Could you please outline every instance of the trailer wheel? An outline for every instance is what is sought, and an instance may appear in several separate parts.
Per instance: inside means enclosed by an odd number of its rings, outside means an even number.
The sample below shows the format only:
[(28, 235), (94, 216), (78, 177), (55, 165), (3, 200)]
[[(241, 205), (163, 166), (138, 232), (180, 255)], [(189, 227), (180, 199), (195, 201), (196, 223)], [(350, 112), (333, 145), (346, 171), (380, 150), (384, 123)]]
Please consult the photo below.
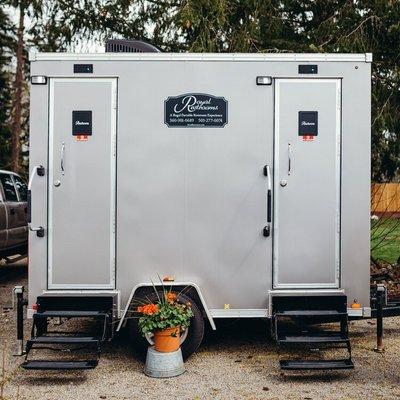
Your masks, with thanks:
[[(187, 331), (183, 332), (182, 335), (181, 347), (183, 358), (186, 359), (194, 353), (201, 344), (204, 334), (204, 319), (201, 311), (197, 304), (188, 296), (183, 294), (179, 294), (178, 301), (185, 303), (190, 302), (193, 314), (190, 325)], [(138, 326), (138, 318), (133, 318), (128, 320), (128, 324), (129, 336), (132, 340), (132, 345), (135, 351), (141, 358), (145, 358), (148, 346), (153, 343), (150, 336), (146, 338), (142, 336)], [(157, 301), (157, 295), (154, 293), (145, 297), (151, 301)], [(158, 295), (163, 295), (163, 293), (159, 291)]]

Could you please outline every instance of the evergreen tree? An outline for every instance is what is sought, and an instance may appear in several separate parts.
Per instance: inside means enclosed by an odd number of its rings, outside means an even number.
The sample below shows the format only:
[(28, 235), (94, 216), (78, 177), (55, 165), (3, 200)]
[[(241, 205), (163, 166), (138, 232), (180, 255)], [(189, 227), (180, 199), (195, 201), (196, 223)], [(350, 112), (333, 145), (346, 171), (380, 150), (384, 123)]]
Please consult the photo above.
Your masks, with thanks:
[(286, 0), (284, 7), (293, 11), (288, 14), (289, 19), (296, 20), (302, 28), (299, 32), (300, 42), (306, 45), (305, 50), (324, 52), (372, 52), (374, 60), (372, 66), (372, 177), (375, 182), (387, 181), (400, 178), (400, 103), (400, 36), (400, 2), (396, 0), (356, 0), (351, 2), (343, 0), (316, 0), (300, 1)]
[[(10, 13), (16, 16), (16, 21), (13, 30), (14, 34), (13, 49), (14, 58), (11, 63), (9, 57), (6, 61), (7, 69), (12, 72), (13, 81), (11, 93), (11, 102), (5, 103), (4, 113), (8, 116), (7, 131), (4, 131), (4, 137), (8, 137), (4, 144), (8, 146), (3, 153), (8, 159), (8, 168), (23, 175), (27, 175), (28, 157), (29, 146), (28, 142), (29, 134), (29, 99), (28, 86), (29, 72), (28, 51), (32, 48), (44, 51), (60, 51), (67, 48), (67, 46), (89, 38), (91, 30), (98, 28), (95, 17), (100, 1), (46, 0), (5, 0), (4, 3), (11, 9)], [(29, 20), (29, 27), (25, 25)], [(4, 17), (7, 17), (3, 9)], [(8, 77), (12, 76), (8, 72)]]
[[(372, 52), (374, 56), (372, 75), (373, 90), (372, 95), (372, 179), (378, 182), (400, 178), (400, 75), (400, 0), (190, 0), (139, 0), (123, 2), (124, 6), (114, 10), (113, 18), (107, 24), (108, 34), (113, 31), (122, 37), (131, 38), (146, 32), (145, 36), (153, 43), (168, 51), (221, 52)], [(140, 28), (133, 29), (134, 24)]]
[(10, 114), (12, 93), (11, 90), (11, 74), (10, 70), (11, 54), (11, 48), (13, 47), (12, 32), (12, 25), (3, 7), (0, 7), (0, 169), (3, 168), (7, 169), (11, 167), (10, 144), (11, 135), (10, 122)]
[[(212, 52), (370, 52), (374, 53), (372, 108), (372, 168), (374, 181), (392, 180), (400, 175), (400, 64), (400, 0), (138, 0), (47, 0), (41, 1), (7, 0), (17, 10), (23, 8), (25, 15), (29, 15), (30, 25), (28, 29), (23, 25), (23, 64), (27, 66), (26, 49), (32, 47), (42, 51), (60, 51), (73, 48), (85, 51), (89, 47), (81, 45), (100, 42), (109, 37), (145, 39), (167, 51)], [(4, 123), (11, 114), (7, 105), (1, 112), (0, 121), (1, 127), (0, 146), (9, 145)], [(7, 86), (4, 80), (10, 67), (4, 67), (8, 61), (4, 61), (4, 44), (0, 35), (0, 57), (1, 85)], [(12, 132), (24, 140), (27, 136), (23, 111), (21, 133)], [(0, 34), (7, 35), (9, 22), (0, 20)], [(3, 89), (1, 93), (3, 105), (9, 102), (9, 91)], [(14, 107), (18, 98), (17, 85), (14, 85)], [(20, 21), (15, 28), (15, 33), (24, 21)], [(22, 81), (15, 75), (15, 83)], [(16, 46), (15, 54), (21, 54)], [(26, 109), (26, 104), (22, 104), (22, 109)]]
[(26, 17), (30, 17), (34, 11), (40, 7), (41, 2), (37, 0), (30, 1), (28, 0), (7, 0), (3, 2), (10, 7), (17, 18), (17, 21), (14, 27), (15, 37), (13, 51), (15, 57), (14, 62), (15, 67), (14, 69), (12, 91), (12, 102), (10, 112), (10, 127), (11, 131), (10, 150), (11, 154), (10, 165), (10, 169), (24, 175), (27, 173), (27, 158), (22, 159), (22, 155), (23, 143), (27, 148), (28, 134), (28, 113), (29, 107), (26, 77), (27, 65), (26, 30), (25, 24), (26, 22)]

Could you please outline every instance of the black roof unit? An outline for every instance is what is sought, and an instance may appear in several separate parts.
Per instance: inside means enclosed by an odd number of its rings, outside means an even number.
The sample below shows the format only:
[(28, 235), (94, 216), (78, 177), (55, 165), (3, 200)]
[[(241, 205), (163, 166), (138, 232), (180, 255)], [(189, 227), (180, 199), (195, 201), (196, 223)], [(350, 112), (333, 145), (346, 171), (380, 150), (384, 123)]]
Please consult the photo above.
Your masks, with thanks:
[(148, 52), (162, 52), (159, 48), (153, 45), (143, 41), (139, 40), (112, 39), (106, 40), (105, 49), (106, 52), (119, 53), (135, 53), (139, 52), (143, 53)]

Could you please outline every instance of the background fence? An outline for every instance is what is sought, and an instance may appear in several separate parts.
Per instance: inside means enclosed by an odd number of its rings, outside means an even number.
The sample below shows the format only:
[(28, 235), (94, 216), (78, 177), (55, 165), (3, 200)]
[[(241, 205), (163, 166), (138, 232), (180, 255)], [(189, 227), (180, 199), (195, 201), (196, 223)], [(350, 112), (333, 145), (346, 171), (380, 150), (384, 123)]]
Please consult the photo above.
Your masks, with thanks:
[(381, 213), (400, 214), (400, 183), (377, 183), (371, 185), (371, 213)]

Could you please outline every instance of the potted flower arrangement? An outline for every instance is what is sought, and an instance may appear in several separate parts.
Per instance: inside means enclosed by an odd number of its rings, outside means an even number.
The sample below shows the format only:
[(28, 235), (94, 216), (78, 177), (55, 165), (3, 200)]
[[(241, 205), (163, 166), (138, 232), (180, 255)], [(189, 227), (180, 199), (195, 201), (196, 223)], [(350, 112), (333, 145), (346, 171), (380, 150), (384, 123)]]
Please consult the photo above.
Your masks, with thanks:
[(138, 324), (143, 337), (147, 334), (153, 334), (154, 345), (156, 350), (160, 352), (173, 352), (179, 349), (180, 345), (180, 336), (181, 332), (187, 329), (190, 324), (190, 320), (193, 316), (190, 303), (183, 303), (179, 301), (179, 295), (169, 290), (164, 289), (162, 293), (156, 292), (158, 299), (156, 302), (148, 302), (137, 307), (137, 311), (140, 315)]

